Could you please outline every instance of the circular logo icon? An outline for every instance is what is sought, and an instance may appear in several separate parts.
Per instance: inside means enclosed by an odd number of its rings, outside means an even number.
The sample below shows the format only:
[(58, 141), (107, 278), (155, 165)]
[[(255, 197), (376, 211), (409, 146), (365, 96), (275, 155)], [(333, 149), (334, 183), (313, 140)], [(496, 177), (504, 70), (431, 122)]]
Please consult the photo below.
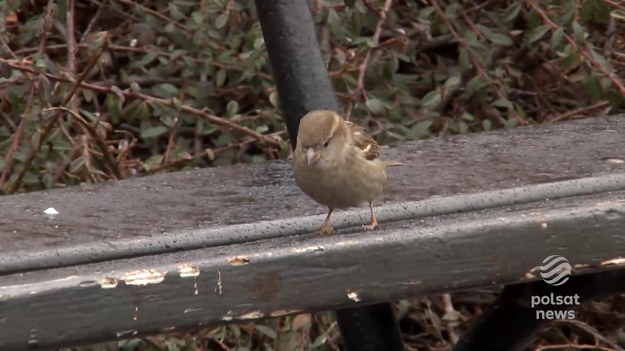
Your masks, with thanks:
[(566, 258), (558, 255), (551, 255), (543, 260), (540, 269), (540, 274), (543, 280), (547, 283), (554, 286), (558, 286), (563, 284), (568, 281), (571, 274), (572, 267)]

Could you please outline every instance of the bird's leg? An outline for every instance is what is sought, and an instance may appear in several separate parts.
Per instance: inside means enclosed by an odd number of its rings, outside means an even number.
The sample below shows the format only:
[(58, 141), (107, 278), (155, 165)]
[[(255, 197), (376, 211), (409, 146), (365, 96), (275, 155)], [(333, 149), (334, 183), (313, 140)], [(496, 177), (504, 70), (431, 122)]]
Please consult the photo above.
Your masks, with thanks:
[(331, 226), (329, 222), (333, 209), (329, 207), (329, 211), (325, 220), (319, 231), (319, 234), (325, 235), (333, 233), (334, 231), (333, 227)]
[(368, 230), (373, 230), (377, 228), (378, 227), (378, 223), (375, 217), (374, 211), (373, 210), (372, 201), (369, 201), (370, 211), (371, 215), (370, 219), (370, 223), (367, 225), (363, 225), (363, 229)]

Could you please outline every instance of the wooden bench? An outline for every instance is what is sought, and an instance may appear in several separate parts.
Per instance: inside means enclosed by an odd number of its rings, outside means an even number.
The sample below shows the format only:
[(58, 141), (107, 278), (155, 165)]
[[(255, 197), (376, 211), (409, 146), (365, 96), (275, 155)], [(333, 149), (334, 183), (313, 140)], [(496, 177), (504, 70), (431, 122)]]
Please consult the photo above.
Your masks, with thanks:
[[(164, 332), (176, 329), (286, 315), (302, 311), (324, 310), (430, 294), (540, 279), (537, 268), (545, 257), (556, 254), (566, 257), (574, 267), (574, 275), (625, 267), (625, 165), (623, 161), (625, 118), (615, 116), (542, 126), (410, 142), (382, 150), (387, 157), (406, 163), (390, 171), (389, 185), (377, 205), (380, 230), (363, 233), (358, 225), (367, 221), (367, 208), (337, 212), (333, 221), (339, 233), (324, 237), (313, 233), (323, 219), (325, 209), (302, 194), (293, 182), (289, 161), (192, 170), (114, 182), (0, 197), (0, 350), (42, 349)], [(57, 215), (44, 214), (47, 208), (55, 208)]]

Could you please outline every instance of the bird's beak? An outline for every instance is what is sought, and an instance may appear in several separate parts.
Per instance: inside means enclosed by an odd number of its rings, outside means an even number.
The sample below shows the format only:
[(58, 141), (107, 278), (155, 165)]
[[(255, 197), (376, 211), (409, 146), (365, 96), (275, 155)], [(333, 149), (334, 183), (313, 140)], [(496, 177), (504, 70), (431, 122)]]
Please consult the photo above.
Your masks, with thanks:
[(310, 166), (316, 162), (320, 157), (319, 153), (315, 152), (313, 148), (310, 148), (306, 149), (306, 155), (307, 165)]

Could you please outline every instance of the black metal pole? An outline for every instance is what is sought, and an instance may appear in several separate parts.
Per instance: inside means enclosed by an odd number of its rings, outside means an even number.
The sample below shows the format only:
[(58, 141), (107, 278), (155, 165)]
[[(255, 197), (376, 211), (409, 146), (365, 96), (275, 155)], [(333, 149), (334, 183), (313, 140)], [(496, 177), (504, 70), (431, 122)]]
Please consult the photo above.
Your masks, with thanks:
[[(315, 109), (326, 109), (338, 111), (338, 107), (334, 90), (320, 52), (313, 20), (307, 0), (255, 0), (257, 11), (280, 99), (281, 108), (284, 114), (292, 147), (295, 147), (298, 127), (300, 118), (308, 112)], [(343, 309), (336, 312), (338, 323), (347, 351), (398, 351), (403, 349), (399, 327), (392, 306), (389, 302), (367, 306)]]
[[(575, 276), (574, 274), (565, 284), (558, 286), (551, 286), (542, 281), (509, 285), (505, 287), (500, 297), (486, 310), (481, 314), (468, 331), (464, 333), (452, 351), (515, 351), (525, 349), (537, 332), (552, 322), (538, 317), (535, 310), (531, 306), (531, 296), (548, 296), (552, 294), (556, 296), (568, 296), (579, 295), (579, 303), (591, 300), (604, 298), (625, 292), (625, 270), (621, 269)], [(550, 309), (560, 309), (571, 307), (551, 306)]]

